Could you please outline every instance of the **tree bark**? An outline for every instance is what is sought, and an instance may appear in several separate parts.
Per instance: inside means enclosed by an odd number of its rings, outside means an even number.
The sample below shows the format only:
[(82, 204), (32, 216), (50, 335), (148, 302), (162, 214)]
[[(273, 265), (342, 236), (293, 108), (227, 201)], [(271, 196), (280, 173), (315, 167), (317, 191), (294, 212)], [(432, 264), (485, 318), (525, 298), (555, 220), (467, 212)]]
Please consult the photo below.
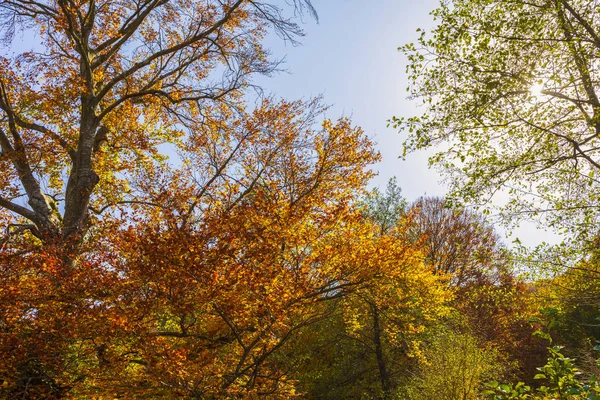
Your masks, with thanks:
[(391, 399), (391, 388), (389, 372), (385, 360), (381, 336), (381, 328), (379, 316), (379, 311), (377, 305), (371, 302), (371, 307), (373, 318), (373, 338), (379, 373), (383, 394), (383, 399), (387, 400)]
[(70, 242), (74, 240), (76, 242), (81, 238), (84, 233), (84, 222), (87, 216), (90, 198), (94, 188), (99, 181), (99, 177), (93, 169), (92, 158), (95, 134), (99, 124), (98, 118), (95, 114), (95, 109), (92, 97), (82, 97), (82, 113), (78, 146), (75, 155), (72, 169), (70, 173), (66, 189), (64, 219), (63, 220), (63, 238)]

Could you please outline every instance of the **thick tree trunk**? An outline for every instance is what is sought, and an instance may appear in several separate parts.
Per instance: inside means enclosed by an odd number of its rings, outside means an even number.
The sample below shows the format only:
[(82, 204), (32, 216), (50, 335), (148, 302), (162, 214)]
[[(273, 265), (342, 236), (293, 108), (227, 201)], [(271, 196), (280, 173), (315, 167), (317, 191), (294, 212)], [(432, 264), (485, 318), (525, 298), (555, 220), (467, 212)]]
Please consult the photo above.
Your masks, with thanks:
[(77, 242), (84, 233), (84, 223), (87, 216), (90, 198), (94, 188), (99, 181), (99, 177), (93, 169), (92, 162), (93, 147), (95, 134), (98, 127), (98, 121), (95, 114), (92, 99), (82, 99), (82, 114), (78, 147), (73, 162), (73, 166), (69, 176), (66, 190), (64, 218), (63, 221), (63, 238), (70, 242), (74, 241)]

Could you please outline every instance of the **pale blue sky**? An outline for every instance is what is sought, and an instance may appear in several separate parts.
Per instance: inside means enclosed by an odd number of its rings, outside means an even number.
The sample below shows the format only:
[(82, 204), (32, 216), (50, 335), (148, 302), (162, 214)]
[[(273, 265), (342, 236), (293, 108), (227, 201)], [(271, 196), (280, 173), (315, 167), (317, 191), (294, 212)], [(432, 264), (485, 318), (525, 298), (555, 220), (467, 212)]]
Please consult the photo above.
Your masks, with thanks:
[(410, 155), (406, 161), (400, 160), (402, 137), (393, 128), (386, 128), (387, 120), (393, 116), (402, 114), (409, 115), (416, 112), (414, 103), (406, 99), (405, 58), (396, 50), (400, 45), (417, 39), (416, 28), (429, 28), (434, 23), (429, 13), (439, 4), (439, 0), (312, 0), (319, 15), (319, 25), (307, 17), (304, 27), (306, 33), (301, 46), (295, 47), (273, 38), (267, 42), (276, 58), (286, 56), (286, 67), (289, 72), (276, 75), (271, 78), (259, 80), (260, 84), (275, 95), (289, 99), (304, 98), (323, 94), (325, 103), (332, 105), (327, 117), (350, 116), (355, 124), (361, 126), (378, 144), (378, 148), (383, 156), (383, 162), (375, 166), (380, 175), (373, 181), (373, 185), (383, 187), (389, 178), (396, 175), (405, 195), (410, 201), (424, 194), (443, 195), (445, 191), (439, 183), (440, 175), (427, 169), (427, 154)]

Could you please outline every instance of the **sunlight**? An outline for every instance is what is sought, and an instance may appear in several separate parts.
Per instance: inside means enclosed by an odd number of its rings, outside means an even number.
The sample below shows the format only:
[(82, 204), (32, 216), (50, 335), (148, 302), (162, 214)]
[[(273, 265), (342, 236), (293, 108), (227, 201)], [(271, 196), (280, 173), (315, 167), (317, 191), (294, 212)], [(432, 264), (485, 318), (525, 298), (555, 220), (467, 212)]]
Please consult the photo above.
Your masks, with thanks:
[(544, 84), (539, 82), (531, 86), (529, 90), (532, 95), (538, 99), (540, 99), (542, 98), (544, 94), (543, 95)]

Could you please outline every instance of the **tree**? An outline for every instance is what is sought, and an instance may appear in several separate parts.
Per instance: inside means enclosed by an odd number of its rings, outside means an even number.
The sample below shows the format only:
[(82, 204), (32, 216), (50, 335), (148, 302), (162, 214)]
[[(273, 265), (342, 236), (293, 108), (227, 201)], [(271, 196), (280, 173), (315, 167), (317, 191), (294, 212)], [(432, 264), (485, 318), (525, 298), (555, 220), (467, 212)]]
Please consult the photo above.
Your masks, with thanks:
[(394, 178), (389, 182), (385, 191), (373, 190), (360, 200), (361, 224), (353, 229), (356, 233), (360, 232), (361, 241), (353, 244), (355, 262), (369, 260), (369, 279), (353, 287), (337, 300), (330, 317), (310, 327), (291, 341), (283, 352), (286, 361), (306, 398), (325, 399), (336, 399), (340, 398), (391, 399), (421, 355), (421, 344), (428, 328), (450, 313), (448, 305), (452, 295), (445, 284), (445, 279), (435, 274), (432, 268), (424, 264), (419, 243), (413, 241), (408, 233), (410, 222), (405, 212), (406, 203)]
[(503, 215), (516, 221), (529, 217), (563, 232), (589, 239), (596, 235), (599, 196), (598, 165), (600, 106), (597, 90), (600, 71), (595, 63), (600, 47), (598, 24), (598, 2), (593, 0), (544, 0), (522, 1), (457, 0), (443, 3), (433, 14), (438, 23), (430, 34), (422, 33), (417, 45), (407, 44), (400, 49), (407, 55), (411, 97), (425, 103), (424, 115), (408, 118), (394, 118), (392, 124), (409, 133), (404, 145), (404, 152), (428, 148), (443, 143), (449, 147), (430, 158), (430, 163), (442, 169), (448, 178), (455, 198), (481, 206), (499, 191), (508, 195), (508, 201), (503, 206)]
[(506, 360), (505, 373), (517, 373), (526, 381), (533, 377), (532, 373), (545, 356), (545, 345), (531, 336), (535, 330), (528, 320), (539, 315), (536, 308), (540, 303), (534, 299), (531, 285), (517, 278), (508, 254), (496, 232), (481, 214), (471, 210), (453, 208), (447, 199), (423, 196), (410, 206), (412, 236), (421, 240), (420, 246), (425, 256), (425, 262), (433, 268), (437, 274), (447, 277), (449, 285), (454, 289), (455, 298), (451, 305), (459, 312), (448, 323), (455, 319), (468, 326), (468, 330), (483, 347), (495, 349), (498, 356)]
[(466, 333), (460, 333), (449, 331), (439, 334), (425, 352), (426, 361), (422, 363), (419, 373), (412, 379), (405, 389), (408, 397), (412, 400), (436, 398), (442, 400), (464, 400), (477, 399), (480, 385), (491, 377), (502, 374), (503, 366), (499, 363), (497, 353), (492, 349), (487, 349), (478, 345), (476, 338)]
[(373, 189), (363, 200), (366, 217), (374, 220), (380, 226), (381, 234), (385, 234), (397, 226), (406, 216), (408, 203), (402, 195), (401, 188), (398, 186), (396, 176), (388, 181), (385, 192), (382, 194), (378, 188)]
[[(278, 63), (270, 61), (261, 45), (262, 38), (271, 26), (283, 37), (293, 41), (302, 32), (297, 24), (283, 15), (283, 10), (270, 3), (243, 0), (221, 1), (206, 0), (187, 2), (163, 0), (119, 3), (90, 1), (50, 1), (34, 2), (17, 0), (0, 2), (0, 15), (5, 40), (0, 60), (0, 140), (2, 155), (0, 206), (16, 216), (8, 223), (18, 231), (27, 230), (45, 244), (59, 243), (69, 252), (75, 252), (93, 223), (90, 210), (139, 201), (127, 183), (143, 170), (152, 171), (151, 160), (159, 158), (158, 147), (161, 143), (177, 144), (201, 128), (210, 116), (226, 105), (234, 109), (241, 106), (242, 89), (251, 85), (251, 77), (257, 73), (268, 74), (276, 69)], [(29, 37), (39, 37), (35, 51), (13, 55), (10, 43), (19, 28)], [(309, 2), (294, 1), (296, 9), (312, 9)], [(17, 201), (24, 196), (27, 205)]]
[[(422, 263), (417, 249), (411, 243), (388, 237), (373, 239), (373, 247), (362, 245), (363, 249), (370, 251), (375, 275), (364, 285), (356, 286), (339, 300), (332, 317), (312, 326), (309, 331), (292, 343), (288, 357), (290, 365), (293, 361), (299, 365), (294, 375), (300, 380), (299, 388), (306, 392), (306, 398), (325, 399), (347, 398), (392, 399), (397, 388), (417, 363), (421, 355), (423, 339), (428, 328), (448, 314), (451, 295), (440, 278)], [(372, 233), (378, 231), (380, 226), (372, 226)]]
[(569, 269), (551, 279), (540, 281), (538, 290), (540, 295), (544, 299), (542, 316), (546, 321), (546, 331), (552, 336), (553, 342), (565, 346), (565, 353), (571, 356), (576, 356), (580, 367), (586, 372), (597, 369), (596, 361), (589, 356), (593, 353), (589, 350), (600, 340), (600, 331), (597, 318), (598, 314), (598, 299), (600, 292), (598, 277), (598, 252), (593, 252), (587, 260), (582, 260)]
[[(0, 342), (2, 389), (7, 395), (33, 398), (88, 397), (223, 398), (234, 396), (284, 398), (292, 394), (295, 387), (270, 357), (300, 329), (329, 315), (323, 303), (369, 281), (388, 267), (378, 258), (370, 258), (368, 227), (362, 227), (362, 215), (350, 205), (371, 176), (365, 166), (378, 158), (361, 131), (344, 119), (335, 124), (325, 121), (321, 129), (310, 129), (313, 107), (302, 102), (273, 104), (266, 102), (250, 114), (226, 119), (219, 117), (192, 136), (187, 161), (182, 168), (142, 173), (132, 184), (142, 200), (119, 213), (107, 209), (102, 223), (95, 224), (81, 246), (76, 264), (64, 263), (60, 252), (49, 246), (20, 253), (3, 252), (0, 300), (4, 306), (1, 316), (3, 332)], [(217, 179), (213, 179), (215, 162), (225, 162)]]
[(452, 286), (464, 286), (471, 280), (483, 276), (492, 277), (507, 270), (506, 261), (502, 246), (498, 236), (493, 229), (485, 220), (481, 214), (463, 209), (453, 209), (447, 200), (434, 197), (422, 197), (411, 205), (409, 211), (413, 215), (411, 221), (411, 230), (415, 238), (421, 238), (426, 258), (426, 262), (433, 267), (438, 274), (449, 274)]
[[(400, 223), (379, 239), (379, 257), (381, 265), (387, 267), (374, 275), (370, 284), (351, 293), (343, 299), (346, 334), (351, 340), (358, 342), (357, 346), (367, 355), (361, 363), (368, 372), (369, 365), (376, 379), (371, 379), (371, 392), (375, 393), (372, 398), (390, 399), (409, 368), (421, 355), (422, 336), (424, 331), (449, 313), (449, 303), (453, 296), (445, 284), (444, 278), (436, 275), (432, 269), (423, 263), (418, 247), (411, 243), (406, 232), (408, 224)], [(377, 230), (381, 230), (381, 225), (376, 225)]]

